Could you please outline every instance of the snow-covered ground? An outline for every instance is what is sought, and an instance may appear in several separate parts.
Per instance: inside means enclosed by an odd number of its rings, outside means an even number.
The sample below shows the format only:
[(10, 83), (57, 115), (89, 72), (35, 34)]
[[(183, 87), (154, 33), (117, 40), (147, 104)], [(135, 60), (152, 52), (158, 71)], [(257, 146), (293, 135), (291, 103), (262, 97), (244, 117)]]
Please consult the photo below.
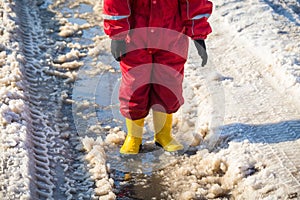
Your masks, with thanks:
[(0, 193), (0, 198), (4, 199), (9, 195), (13, 193), (12, 198), (28, 198), (30, 195), (30, 179), (28, 163), (31, 158), (30, 154), (32, 145), (28, 139), (27, 133), (29, 132), (31, 119), (28, 108), (28, 101), (25, 94), (26, 88), (26, 81), (22, 75), (24, 56), (20, 52), (20, 45), (18, 44), (17, 37), (13, 37), (12, 34), (15, 30), (16, 24), (16, 17), (12, 11), (8, 3), (1, 1), (0, 4), (0, 14), (1, 18), (0, 31), (0, 134), (0, 147), (1, 157), (0, 161), (1, 165), (0, 169), (1, 171), (0, 178), (1, 182)]
[[(248, 0), (244, 1), (216, 0), (213, 14), (210, 20), (213, 30), (207, 41), (209, 64), (203, 68), (199, 66), (200, 60), (192, 44), (185, 72), (184, 92), (186, 103), (175, 116), (174, 133), (186, 146), (184, 155), (173, 156), (152, 148), (151, 143), (143, 145), (150, 148), (136, 157), (128, 159), (119, 156), (118, 150), (125, 136), (122, 120), (117, 113), (118, 108), (115, 93), (120, 75), (117, 64), (109, 53), (109, 40), (101, 31), (101, 1), (45, 1), (23, 0), (14, 2), (2, 0), (0, 6), (0, 199), (124, 199), (128, 198), (151, 199), (300, 199), (300, 193), (300, 5), (299, 1), (276, 1)], [(147, 118), (145, 141), (152, 138), (151, 118)]]
[(300, 49), (300, 2), (295, 0), (287, 1), (272, 1), (266, 0), (262, 1), (252, 0), (247, 1), (215, 1), (216, 8), (215, 11), (222, 24), (221, 26), (229, 28), (236, 37), (241, 41), (243, 46), (247, 47), (251, 53), (258, 57), (264, 62), (265, 66), (262, 70), (262, 74), (266, 77), (270, 78), (274, 86), (281, 90), (281, 92), (285, 91), (294, 96), (295, 99), (299, 99), (300, 89), (300, 59), (299, 55)]

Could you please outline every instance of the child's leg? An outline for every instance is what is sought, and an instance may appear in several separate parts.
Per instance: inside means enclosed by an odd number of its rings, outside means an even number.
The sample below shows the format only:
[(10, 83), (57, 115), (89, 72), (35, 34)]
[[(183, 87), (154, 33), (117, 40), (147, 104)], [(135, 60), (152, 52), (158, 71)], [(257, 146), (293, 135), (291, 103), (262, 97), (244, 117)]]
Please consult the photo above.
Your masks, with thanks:
[(120, 153), (125, 154), (136, 154), (139, 152), (140, 146), (142, 143), (142, 135), (144, 123), (144, 117), (148, 116), (149, 110), (149, 93), (151, 89), (151, 85), (152, 59), (152, 55), (144, 50), (136, 50), (127, 53), (120, 63), (122, 74), (122, 81), (121, 81), (119, 97), (120, 101), (120, 110), (123, 115), (126, 119), (127, 135), (123, 145), (120, 150)]
[[(159, 51), (154, 57), (154, 63), (160, 63), (153, 66), (152, 77), (152, 81), (153, 85), (150, 93), (150, 97), (151, 105), (160, 105), (159, 107), (154, 106), (153, 109), (159, 111), (169, 113), (175, 113), (180, 107), (184, 102), (182, 94), (182, 84), (184, 76), (184, 66), (186, 59), (179, 56), (173, 53), (165, 51)], [(160, 109), (163, 108), (163, 110)]]
[(154, 62), (160, 64), (154, 64), (152, 74), (152, 79), (153, 85), (150, 94), (150, 99), (153, 111), (153, 119), (155, 131), (155, 142), (162, 146), (166, 151), (175, 151), (183, 149), (184, 147), (172, 137), (172, 113), (176, 112), (180, 107), (184, 101), (182, 94), (182, 86), (183, 78), (184, 66), (186, 59), (179, 56), (175, 54), (165, 51), (159, 51), (154, 57)]
[(129, 119), (135, 120), (143, 118), (147, 116), (149, 112), (149, 93), (151, 89), (152, 57), (152, 55), (148, 53), (148, 51), (142, 49), (129, 52), (126, 55), (122, 60), (120, 64), (122, 73), (122, 79), (119, 92), (120, 110), (123, 116)]

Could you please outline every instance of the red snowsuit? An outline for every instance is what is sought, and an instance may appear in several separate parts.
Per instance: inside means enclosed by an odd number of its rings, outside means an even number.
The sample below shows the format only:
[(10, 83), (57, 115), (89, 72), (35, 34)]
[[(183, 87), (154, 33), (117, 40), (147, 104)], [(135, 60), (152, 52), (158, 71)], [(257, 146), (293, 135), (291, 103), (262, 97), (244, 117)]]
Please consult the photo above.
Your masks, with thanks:
[(105, 33), (109, 35), (111, 39), (118, 40), (126, 40), (127, 44), (127, 52), (125, 57), (122, 57), (120, 64), (122, 73), (122, 78), (119, 95), (120, 103), (120, 111), (125, 117), (135, 120), (147, 116), (151, 107), (155, 110), (168, 113), (175, 113), (183, 103), (182, 90), (183, 73), (188, 51), (188, 39), (186, 35), (194, 39), (205, 39), (212, 30), (207, 20), (212, 11), (212, 3), (207, 0), (104, 0), (104, 7), (103, 12)]

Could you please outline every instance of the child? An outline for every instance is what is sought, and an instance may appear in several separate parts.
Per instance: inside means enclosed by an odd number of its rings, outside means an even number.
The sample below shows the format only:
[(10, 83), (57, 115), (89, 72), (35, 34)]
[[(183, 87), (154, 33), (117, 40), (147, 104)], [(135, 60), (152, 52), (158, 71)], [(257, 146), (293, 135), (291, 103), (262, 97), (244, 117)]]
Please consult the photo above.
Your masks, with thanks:
[(105, 33), (109, 35), (111, 39), (111, 52), (115, 59), (120, 62), (120, 66), (122, 73), (122, 78), (119, 97), (120, 101), (120, 110), (122, 114), (126, 119), (126, 124), (128, 132), (124, 143), (120, 150), (121, 154), (138, 154), (142, 140), (142, 135), (144, 123), (144, 119), (152, 108), (153, 112), (153, 120), (155, 132), (154, 138), (156, 143), (161, 146), (167, 151), (171, 152), (183, 149), (183, 146), (173, 138), (171, 133), (172, 125), (172, 113), (175, 113), (183, 103), (182, 90), (182, 86), (184, 66), (187, 58), (188, 40), (186, 36), (191, 37), (197, 48), (198, 53), (202, 59), (202, 67), (207, 63), (207, 54), (204, 40), (212, 30), (207, 20), (212, 11), (212, 3), (207, 0), (104, 0), (104, 7), (103, 12)]

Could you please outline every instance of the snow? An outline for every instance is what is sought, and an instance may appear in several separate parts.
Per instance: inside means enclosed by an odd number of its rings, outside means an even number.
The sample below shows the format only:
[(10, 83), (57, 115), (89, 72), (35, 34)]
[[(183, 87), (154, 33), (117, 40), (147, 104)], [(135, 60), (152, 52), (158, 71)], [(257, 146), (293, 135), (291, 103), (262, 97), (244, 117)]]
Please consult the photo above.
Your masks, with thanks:
[(25, 199), (29, 199), (30, 195), (30, 176), (28, 173), (28, 162), (30, 161), (30, 157), (28, 150), (29, 145), (27, 134), (28, 128), (28, 124), (30, 120), (26, 99), (23, 92), (24, 84), (20, 70), (22, 70), (22, 64), (18, 61), (21, 55), (18, 53), (19, 47), (15, 38), (11, 35), (16, 26), (15, 22), (13, 20), (15, 15), (10, 8), (10, 3), (1, 1), (0, 6), (0, 11), (2, 19), (0, 25), (1, 34), (0, 41), (1, 45), (0, 52), (0, 128), (0, 142), (1, 161), (0, 174), (1, 185), (0, 188), (0, 198), (2, 199), (6, 196), (11, 196), (11, 198)]
[[(214, 12), (210, 20), (214, 31), (207, 41), (209, 64), (203, 68), (199, 66), (200, 60), (192, 43), (185, 71), (184, 91), (185, 105), (175, 114), (173, 128), (175, 137), (185, 145), (186, 155), (174, 156), (164, 153), (147, 168), (147, 158), (134, 167), (134, 159), (124, 167), (114, 166), (107, 156), (108, 150), (117, 152), (125, 137), (125, 129), (116, 120), (107, 124), (105, 116), (98, 120), (97, 110), (106, 111), (114, 108), (114, 90), (116, 86), (118, 69), (109, 52), (109, 40), (107, 36), (97, 35), (84, 42), (72, 41), (72, 37), (81, 37), (101, 20), (100, 15), (87, 15), (92, 12), (101, 13), (101, 2), (87, 1), (82, 2), (48, 1), (40, 2), (41, 8), (51, 10), (54, 14), (58, 31), (53, 27), (45, 31), (49, 33), (57, 31), (58, 41), (48, 38), (48, 43), (39, 43), (40, 22), (30, 23), (33, 33), (33, 43), (27, 44), (28, 49), (22, 51), (20, 34), (28, 36), (19, 26), (18, 10), (13, 2), (4, 0), (0, 2), (0, 186), (0, 199), (32, 199), (38, 195), (31, 192), (36, 188), (43, 188), (37, 192), (43, 197), (53, 198), (56, 190), (63, 193), (65, 198), (72, 199), (75, 192), (76, 176), (87, 176), (81, 188), (87, 193), (79, 195), (82, 199), (90, 194), (99, 199), (116, 199), (114, 188), (115, 183), (113, 171), (135, 168), (160, 169), (152, 174), (158, 174), (161, 178), (160, 184), (166, 186), (162, 196), (175, 199), (193, 199), (197, 198), (220, 199), (224, 198), (247, 199), (276, 199), (299, 198), (300, 192), (299, 156), (300, 138), (299, 132), (300, 102), (300, 19), (299, 12), (300, 6), (298, 1), (288, 1), (250, 0), (244, 1), (218, 0), (214, 1)], [(31, 92), (39, 91), (37, 87), (41, 80), (57, 79), (64, 79), (63, 84), (74, 84), (79, 88), (81, 83), (87, 83), (90, 91), (84, 91), (88, 98), (84, 99), (71, 99), (67, 90), (55, 90), (49, 96), (49, 100), (57, 97), (57, 105), (52, 107), (54, 114), (36, 109), (42, 101), (48, 99), (40, 94), (32, 97)], [(70, 129), (69, 117), (59, 118), (64, 115), (57, 108), (67, 106), (63, 103), (73, 104), (74, 120), (78, 120), (78, 139)], [(104, 88), (100, 100), (94, 97), (100, 74), (104, 81), (113, 81), (97, 87)], [(65, 150), (73, 141), (76, 145), (76, 149), (84, 155), (68, 155)], [(68, 15), (55, 9), (67, 5), (69, 10), (77, 7), (80, 11)], [(146, 121), (145, 135), (153, 133), (151, 115)], [(41, 76), (26, 77), (25, 65)], [(67, 160), (68, 156), (75, 156), (78, 169), (70, 172), (75, 167)], [(63, 183), (55, 189), (54, 182), (62, 174)], [(33, 57), (42, 51), (45, 60), (41, 61)], [(37, 121), (42, 123), (44, 130), (35, 130)], [(38, 15), (33, 5), (30, 15)], [(102, 72), (113, 73), (111, 77), (105, 77)], [(53, 49), (60, 53), (53, 57)], [(24, 6), (27, 21), (28, 8)], [(123, 160), (119, 157), (117, 161), (121, 165)], [(144, 179), (143, 187), (148, 188)], [(54, 67), (49, 69), (48, 64)]]
[(115, 199), (115, 194), (111, 192), (113, 184), (113, 180), (108, 178), (106, 167), (106, 159), (105, 152), (103, 146), (103, 142), (101, 138), (99, 136), (95, 142), (92, 138), (85, 137), (82, 141), (84, 149), (88, 152), (87, 153), (86, 158), (92, 166), (89, 171), (92, 175), (93, 176), (90, 177), (94, 179), (96, 184), (95, 193), (98, 196), (100, 196), (100, 199), (106, 199), (108, 200)]
[[(271, 198), (278, 199), (286, 197), (286, 193), (278, 188), (281, 181), (268, 167), (261, 163), (266, 159), (262, 157), (258, 158), (252, 155), (261, 156), (257, 145), (246, 142), (230, 142), (228, 148), (215, 153), (208, 153), (207, 150), (201, 150), (197, 152), (197, 154), (182, 160), (177, 166), (164, 169), (166, 183), (174, 195), (175, 199), (180, 199), (180, 197), (186, 193), (183, 191), (189, 191), (189, 195), (193, 198), (204, 196), (210, 198), (208, 199), (222, 197), (232, 194), (237, 198), (246, 199), (266, 199)], [(177, 188), (180, 184), (180, 189)], [(198, 186), (192, 186), (196, 184)], [(265, 196), (267, 198), (261, 198)]]
[(299, 24), (300, 20), (299, 11), (299, 1), (267, 1), (250, 0), (248, 1), (238, 1), (234, 2), (230, 1), (214, 1), (215, 5), (215, 16), (220, 18), (224, 26), (229, 27), (229, 29), (233, 29), (239, 41), (240, 39), (243, 45), (247, 45), (247, 46), (251, 52), (265, 61), (268, 66), (264, 71), (264, 76), (271, 76), (281, 90), (287, 90), (292, 93), (295, 97), (299, 99), (300, 89), (299, 75), (300, 59), (299, 55), (300, 49), (300, 28)]

